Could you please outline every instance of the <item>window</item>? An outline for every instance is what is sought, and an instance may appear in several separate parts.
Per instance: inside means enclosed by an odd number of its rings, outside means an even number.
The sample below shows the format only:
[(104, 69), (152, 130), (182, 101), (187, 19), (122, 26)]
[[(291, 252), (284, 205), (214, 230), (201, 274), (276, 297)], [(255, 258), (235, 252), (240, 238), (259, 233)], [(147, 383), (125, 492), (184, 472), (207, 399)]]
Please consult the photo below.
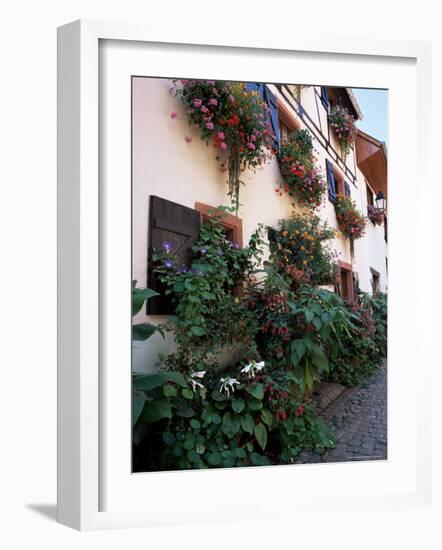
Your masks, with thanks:
[(280, 135), (281, 142), (287, 141), (291, 133), (301, 128), (297, 119), (291, 114), (286, 106), (282, 102), (278, 102), (278, 120)]
[(279, 148), (280, 136), (280, 131), (278, 123), (278, 103), (276, 97), (270, 89), (269, 86), (262, 83), (246, 82), (246, 90), (258, 92), (261, 99), (266, 102), (269, 108), (270, 121), (272, 128), (273, 133), (275, 137), (274, 144), (274, 148), (277, 149)]
[[(242, 220), (231, 214), (219, 211), (215, 208), (205, 204), (199, 203), (195, 203), (195, 210), (199, 212), (200, 216), (200, 223), (202, 224), (206, 222), (214, 213), (219, 212), (222, 217), (221, 224), (225, 232), (227, 240), (234, 244), (238, 244), (241, 248), (243, 245), (243, 241)], [(242, 285), (241, 284), (236, 287), (234, 294), (236, 296), (241, 296), (243, 291)]]
[(372, 290), (372, 294), (375, 296), (379, 295), (380, 291), (380, 273), (371, 267), (370, 270), (372, 276), (371, 280)]
[(200, 215), (200, 223), (202, 224), (210, 218), (215, 213), (219, 213), (222, 217), (221, 224), (225, 231), (227, 240), (234, 244), (237, 244), (242, 247), (243, 245), (242, 220), (231, 214), (219, 211), (214, 207), (198, 202), (195, 205), (195, 209)]
[(335, 292), (343, 298), (347, 302), (352, 304), (355, 300), (355, 280), (357, 283), (357, 276), (354, 278), (353, 276), (352, 265), (346, 262), (340, 261), (335, 267)]
[(349, 183), (345, 182), (344, 177), (336, 168), (330, 160), (326, 159), (326, 170), (328, 186), (328, 196), (330, 201), (334, 203), (336, 202), (336, 196), (339, 194), (347, 196), (351, 196), (351, 189)]
[(155, 196), (151, 196), (149, 204), (148, 249), (148, 277), (147, 286), (162, 295), (156, 296), (147, 301), (147, 313), (151, 315), (167, 315), (173, 312), (172, 302), (169, 296), (164, 296), (164, 286), (153, 272), (151, 258), (154, 250), (159, 250), (166, 241), (171, 243), (176, 257), (185, 265), (190, 265), (193, 257), (192, 247), (198, 239), (201, 222), (200, 212), (191, 208)]

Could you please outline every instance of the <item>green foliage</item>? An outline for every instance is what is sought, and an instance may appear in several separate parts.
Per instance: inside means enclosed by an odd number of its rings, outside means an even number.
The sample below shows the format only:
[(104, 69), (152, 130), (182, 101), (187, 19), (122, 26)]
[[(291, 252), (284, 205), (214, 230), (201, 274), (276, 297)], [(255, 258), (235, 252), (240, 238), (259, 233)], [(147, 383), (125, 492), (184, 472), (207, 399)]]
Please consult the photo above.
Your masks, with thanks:
[[(333, 436), (316, 418), (312, 407), (304, 407), (301, 400), (290, 391), (292, 381), (289, 373), (279, 374), (277, 378), (263, 368), (253, 377), (245, 367), (237, 366), (220, 378), (213, 373), (205, 375), (205, 392), (195, 386), (183, 411), (183, 392), (178, 391), (170, 398), (168, 387), (178, 388), (177, 381), (171, 382), (165, 377), (162, 386), (158, 386), (159, 378), (151, 386), (150, 390), (145, 392), (146, 403), (138, 419), (138, 425), (145, 429), (145, 436), (138, 444), (135, 467), (143, 470), (186, 469), (273, 464), (289, 462), (304, 449), (312, 447), (322, 451), (334, 444)], [(221, 380), (231, 380), (234, 390), (227, 391)], [(151, 453), (152, 446), (157, 450)]]
[[(160, 373), (133, 376), (133, 417), (134, 471), (249, 466), (292, 463), (304, 449), (313, 449), (320, 453), (335, 445), (335, 436), (317, 416), (307, 397), (318, 381), (330, 379), (345, 384), (359, 384), (372, 374), (385, 357), (387, 350), (387, 301), (385, 295), (362, 297), (361, 303), (351, 308), (336, 294), (317, 286), (331, 278), (331, 259), (325, 244), (334, 234), (317, 217), (295, 216), (282, 222), (270, 249), (269, 261), (259, 270), (262, 254), (261, 229), (253, 235), (248, 247), (241, 248), (228, 242), (217, 216), (201, 227), (200, 237), (194, 248), (195, 257), (190, 267), (179, 266), (169, 244), (154, 254), (155, 267), (175, 305), (174, 323), (166, 328), (175, 334), (177, 351), (162, 357)], [(224, 345), (242, 345), (244, 360), (236, 361), (221, 372), (217, 359)], [(235, 296), (235, 289), (245, 283), (241, 298)], [(145, 328), (143, 334), (148, 335), (151, 329)]]
[(262, 254), (261, 228), (253, 234), (247, 247), (241, 248), (238, 243), (232, 243), (227, 240), (224, 229), (220, 222), (220, 216), (213, 216), (201, 227), (199, 239), (193, 248), (195, 255), (191, 267), (178, 265), (172, 251), (167, 246), (165, 251), (156, 251), (153, 257), (155, 271), (166, 286), (166, 293), (172, 296), (175, 306), (174, 325), (169, 327), (175, 334), (178, 347), (177, 356), (183, 368), (201, 370), (206, 362), (215, 363), (217, 355), (226, 344), (241, 345), (245, 351), (254, 349), (254, 338), (257, 328), (256, 322), (253, 316), (244, 306), (243, 302), (235, 295), (235, 291), (258, 265)]

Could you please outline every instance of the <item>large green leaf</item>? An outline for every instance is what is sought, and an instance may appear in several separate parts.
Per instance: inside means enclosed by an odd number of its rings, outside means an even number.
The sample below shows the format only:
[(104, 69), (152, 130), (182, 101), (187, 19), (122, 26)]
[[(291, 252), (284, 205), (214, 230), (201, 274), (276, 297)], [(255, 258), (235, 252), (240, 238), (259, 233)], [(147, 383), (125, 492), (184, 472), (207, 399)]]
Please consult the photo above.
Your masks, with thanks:
[(162, 330), (156, 326), (152, 324), (148, 323), (139, 324), (133, 325), (132, 330), (132, 337), (133, 341), (142, 341), (146, 340), (152, 336), (156, 331), (160, 332), (164, 339), (164, 334)]
[(315, 344), (312, 348), (312, 361), (315, 366), (321, 371), (329, 371), (329, 362), (326, 354), (321, 346)]
[(165, 372), (149, 374), (133, 374), (133, 387), (136, 389), (148, 391), (160, 386), (165, 383), (170, 382), (174, 383), (182, 387), (187, 388), (188, 386), (183, 376), (180, 372), (171, 371), (169, 372)]
[(306, 364), (304, 374), (305, 382), (306, 386), (310, 389), (312, 389), (313, 385), (313, 374), (310, 366)]
[(135, 425), (142, 412), (145, 402), (145, 397), (141, 396), (143, 395), (134, 394), (132, 400), (132, 421), (133, 425)]
[(262, 384), (258, 383), (253, 385), (252, 385), (245, 388), (248, 393), (257, 399), (261, 400), (264, 396), (264, 388)]
[(226, 412), (223, 417), (222, 425), (221, 428), (223, 432), (228, 438), (232, 438), (236, 435), (240, 428), (240, 419), (235, 415), (229, 412)]
[(155, 422), (164, 418), (172, 418), (172, 408), (170, 402), (167, 400), (154, 400), (152, 401), (146, 401), (140, 416), (142, 421), (146, 423), (151, 423)]
[(258, 443), (263, 450), (265, 450), (267, 443), (267, 430), (264, 424), (260, 422), (259, 424), (255, 425), (254, 430), (254, 434)]
[(263, 421), (267, 426), (271, 426), (273, 417), (272, 418), (272, 413), (267, 409), (262, 409), (260, 413), (261, 417)]
[(132, 288), (132, 316), (136, 315), (141, 309), (145, 301), (150, 298), (154, 296), (158, 296), (158, 293), (148, 288), (142, 288), (144, 289), (136, 288)]
[(237, 413), (241, 413), (245, 406), (245, 403), (243, 399), (239, 398), (238, 399), (234, 399), (232, 402), (232, 409)]

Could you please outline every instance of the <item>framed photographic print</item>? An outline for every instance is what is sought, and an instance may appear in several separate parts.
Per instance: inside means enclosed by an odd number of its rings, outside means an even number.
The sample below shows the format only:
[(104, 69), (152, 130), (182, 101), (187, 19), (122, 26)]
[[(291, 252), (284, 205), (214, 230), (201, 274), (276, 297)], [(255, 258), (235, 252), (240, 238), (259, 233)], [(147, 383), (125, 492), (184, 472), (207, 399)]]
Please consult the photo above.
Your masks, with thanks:
[[(428, 45), (417, 43), (348, 41), (295, 39), (263, 49), (259, 44), (187, 44), (132, 25), (81, 21), (59, 28), (59, 521), (79, 529), (90, 529), (280, 516), (279, 502), (287, 515), (334, 505), (341, 509), (424, 505), (429, 494), (430, 472), (425, 459), (428, 439), (424, 423), (428, 405), (421, 397), (428, 371), (416, 380), (415, 368), (429, 328), (417, 314), (429, 298), (424, 283), (428, 250), (408, 222), (411, 216), (426, 223), (425, 201), (416, 201), (416, 172), (424, 182), (427, 150), (417, 145), (425, 139), (427, 112)], [(415, 249), (418, 259), (411, 269), (408, 250)], [(408, 300), (406, 320), (400, 310), (404, 295)]]

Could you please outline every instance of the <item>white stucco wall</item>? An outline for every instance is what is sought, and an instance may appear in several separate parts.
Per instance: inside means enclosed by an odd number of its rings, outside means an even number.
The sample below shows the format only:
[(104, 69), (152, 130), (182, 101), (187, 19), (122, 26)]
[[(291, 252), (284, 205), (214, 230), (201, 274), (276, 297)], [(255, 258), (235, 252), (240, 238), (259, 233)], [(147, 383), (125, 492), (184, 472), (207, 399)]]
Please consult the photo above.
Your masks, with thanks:
[[(140, 286), (146, 286), (147, 282), (149, 197), (155, 195), (192, 208), (199, 202), (213, 206), (228, 205), (226, 175), (221, 173), (215, 157), (215, 150), (200, 140), (199, 131), (190, 128), (180, 103), (170, 92), (171, 82), (165, 79), (135, 78), (133, 84), (133, 276)], [(239, 216), (243, 222), (243, 239), (245, 245), (259, 223), (276, 226), (278, 220), (289, 216), (292, 210), (291, 202), (287, 196), (280, 196), (274, 192), (281, 175), (275, 158), (262, 169), (241, 175), (246, 184), (241, 188), (240, 195), (241, 206)], [(383, 227), (369, 231), (363, 243), (356, 242), (353, 264), (360, 277), (361, 287), (365, 290), (370, 290), (370, 266), (379, 271), (384, 287), (385, 267), (385, 255), (383, 249)], [(170, 352), (175, 347), (170, 338), (165, 341), (157, 334), (144, 343), (136, 342), (134, 346), (133, 366), (136, 371), (148, 371), (155, 368), (158, 352)], [(318, 116), (313, 88), (301, 90), (304, 109), (313, 109), (312, 116)], [(336, 228), (336, 217), (332, 203), (326, 200), (319, 211), (320, 216)], [(342, 260), (351, 263), (349, 242), (344, 239), (336, 239), (333, 244)], [(318, 163), (324, 173), (326, 152), (314, 139), (318, 157)], [(156, 323), (165, 321), (165, 317), (147, 317), (143, 310), (136, 317), (135, 322), (149, 321)], [(364, 190), (352, 187), (352, 194), (363, 211)], [(178, 118), (173, 120), (170, 116), (171, 112), (179, 112)], [(185, 136), (193, 138), (191, 143), (186, 143)]]

